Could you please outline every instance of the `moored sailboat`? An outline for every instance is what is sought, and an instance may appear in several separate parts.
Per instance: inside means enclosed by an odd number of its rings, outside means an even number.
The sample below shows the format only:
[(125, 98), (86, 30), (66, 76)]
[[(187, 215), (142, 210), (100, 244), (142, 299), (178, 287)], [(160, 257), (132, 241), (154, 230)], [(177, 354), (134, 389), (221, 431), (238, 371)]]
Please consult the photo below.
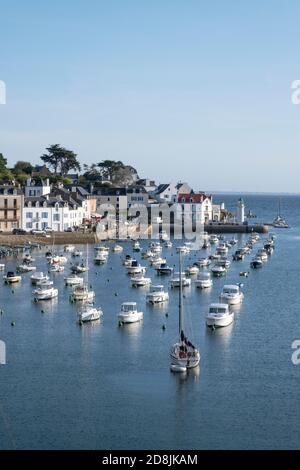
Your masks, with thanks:
[(182, 295), (182, 254), (180, 249), (179, 251), (179, 276), (180, 280), (179, 285), (179, 336), (178, 340), (172, 347), (170, 351), (170, 355), (171, 363), (170, 367), (172, 372), (184, 372), (188, 369), (192, 368), (197, 367), (200, 361), (200, 353), (198, 349), (190, 342), (184, 332), (184, 320), (183, 316)]

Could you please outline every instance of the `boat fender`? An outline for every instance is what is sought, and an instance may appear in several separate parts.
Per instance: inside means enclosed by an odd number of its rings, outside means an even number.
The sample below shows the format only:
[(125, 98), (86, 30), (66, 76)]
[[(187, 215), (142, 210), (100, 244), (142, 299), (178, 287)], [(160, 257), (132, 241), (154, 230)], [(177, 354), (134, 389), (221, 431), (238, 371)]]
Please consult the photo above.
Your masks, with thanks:
[(121, 321), (119, 321), (118, 324), (119, 327), (122, 327), (123, 326), (123, 322)]
[(215, 331), (216, 327), (215, 329), (215, 325), (212, 325), (212, 331)]

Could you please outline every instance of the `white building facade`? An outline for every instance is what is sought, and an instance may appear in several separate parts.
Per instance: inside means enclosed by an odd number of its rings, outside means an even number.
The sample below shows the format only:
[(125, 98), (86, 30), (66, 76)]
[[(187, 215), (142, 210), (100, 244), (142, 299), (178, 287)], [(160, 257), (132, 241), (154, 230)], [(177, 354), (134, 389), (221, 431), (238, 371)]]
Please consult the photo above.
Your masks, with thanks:
[(24, 206), (22, 216), (22, 228), (27, 231), (36, 230), (44, 230), (47, 228), (51, 228), (55, 231), (63, 231), (71, 227), (75, 227), (81, 225), (84, 217), (84, 208), (56, 198), (44, 198), (25, 198)]

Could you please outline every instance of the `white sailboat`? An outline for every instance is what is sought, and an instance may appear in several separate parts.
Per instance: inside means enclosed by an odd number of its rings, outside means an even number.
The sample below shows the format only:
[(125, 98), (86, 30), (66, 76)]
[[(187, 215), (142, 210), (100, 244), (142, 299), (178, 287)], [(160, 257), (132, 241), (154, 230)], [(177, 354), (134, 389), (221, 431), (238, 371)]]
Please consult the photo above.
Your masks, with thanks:
[(290, 225), (286, 222), (281, 213), (281, 201), (279, 198), (278, 214), (276, 218), (274, 220), (272, 224), (273, 227), (278, 228), (290, 228)]
[(180, 249), (179, 254), (179, 274), (180, 278), (179, 295), (179, 336), (178, 340), (172, 347), (170, 353), (171, 365), (170, 367), (172, 372), (184, 372), (188, 369), (192, 368), (197, 367), (200, 361), (200, 353), (198, 349), (189, 341), (184, 332), (184, 323), (182, 303), (182, 253)]
[[(93, 303), (95, 299), (95, 293), (92, 289), (91, 291), (88, 280), (88, 272), (89, 268), (88, 255), (88, 245), (87, 243), (86, 254), (86, 264), (87, 270), (85, 271), (86, 273), (86, 282), (84, 283), (75, 285), (71, 294), (70, 295), (70, 300), (71, 302), (82, 301), (86, 302), (89, 304)], [(91, 306), (87, 304), (86, 309), (87, 309)], [(83, 313), (84, 313), (85, 307), (83, 307), (82, 312)]]

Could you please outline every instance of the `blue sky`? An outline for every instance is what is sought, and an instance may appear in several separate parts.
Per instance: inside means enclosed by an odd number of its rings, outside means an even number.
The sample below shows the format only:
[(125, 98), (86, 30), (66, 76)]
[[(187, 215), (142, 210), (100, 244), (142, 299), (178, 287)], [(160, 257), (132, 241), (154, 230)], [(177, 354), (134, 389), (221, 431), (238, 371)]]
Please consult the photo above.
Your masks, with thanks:
[(299, 49), (300, 1), (291, 0), (287, 3), (277, 0), (243, 2), (236, 0), (180, 0), (106, 0), (54, 0), (47, 2), (32, 0), (0, 0), (0, 79), (7, 83), (7, 105), (0, 105), (0, 151), (7, 156), (10, 165), (21, 159), (37, 163), (46, 146), (55, 142), (75, 150), (83, 163), (98, 162), (105, 158), (121, 160), (136, 167), (141, 176), (154, 178), (159, 182), (183, 179), (201, 190), (299, 192), (300, 148), (300, 107), (291, 104), (291, 82), (300, 78)]

